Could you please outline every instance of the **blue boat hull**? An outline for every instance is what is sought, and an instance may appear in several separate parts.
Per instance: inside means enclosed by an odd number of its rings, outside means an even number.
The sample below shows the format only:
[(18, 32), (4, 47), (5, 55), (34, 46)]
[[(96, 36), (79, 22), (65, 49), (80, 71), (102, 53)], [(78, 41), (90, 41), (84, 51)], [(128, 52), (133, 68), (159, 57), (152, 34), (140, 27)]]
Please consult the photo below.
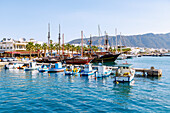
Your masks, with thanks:
[(49, 70), (45, 70), (41, 69), (41, 70), (38, 71), (40, 72), (47, 72)]
[(94, 72), (91, 72), (87, 73), (85, 72), (80, 74), (83, 76), (89, 76), (94, 74)]

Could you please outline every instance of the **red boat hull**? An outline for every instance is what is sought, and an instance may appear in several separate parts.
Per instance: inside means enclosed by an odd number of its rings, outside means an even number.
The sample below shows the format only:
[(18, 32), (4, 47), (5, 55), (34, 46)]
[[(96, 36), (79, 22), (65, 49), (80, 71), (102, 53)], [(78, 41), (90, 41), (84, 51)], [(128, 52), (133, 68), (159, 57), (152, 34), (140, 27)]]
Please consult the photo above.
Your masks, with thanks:
[(72, 59), (66, 60), (66, 64), (84, 64), (88, 63), (93, 59), (90, 58), (88, 59)]

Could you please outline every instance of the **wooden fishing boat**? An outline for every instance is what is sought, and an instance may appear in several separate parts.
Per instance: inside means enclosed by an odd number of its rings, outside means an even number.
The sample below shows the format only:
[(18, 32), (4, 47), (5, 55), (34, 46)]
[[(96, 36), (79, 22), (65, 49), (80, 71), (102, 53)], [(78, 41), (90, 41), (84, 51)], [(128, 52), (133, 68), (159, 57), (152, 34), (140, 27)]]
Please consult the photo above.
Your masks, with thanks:
[(115, 82), (130, 82), (134, 79), (135, 71), (132, 67), (131, 69), (132, 64), (124, 63), (125, 64), (118, 65), (118, 70), (117, 68), (116, 75), (114, 81)]
[(66, 67), (65, 73), (66, 75), (70, 75), (79, 74), (81, 70), (80, 67), (76, 67), (72, 65), (70, 65)]
[(95, 75), (93, 74), (97, 71), (92, 69), (92, 64), (90, 63), (87, 64), (85, 64), (85, 66), (83, 70), (81, 71), (81, 75), (84, 76)]
[(4, 66), (6, 67), (3, 68), (8, 69), (18, 69), (18, 68), (23, 66), (25, 64), (23, 63), (10, 63)]
[(41, 67), (37, 65), (36, 62), (29, 62), (28, 68), (27, 66), (26, 68), (25, 66), (24, 71), (29, 71), (36, 70)]
[(110, 76), (110, 75), (112, 71), (112, 70), (108, 68), (100, 63), (99, 63), (97, 72), (96, 73), (96, 77), (100, 78), (101, 77), (105, 77)]
[(62, 67), (62, 63), (60, 62), (56, 62), (55, 64), (51, 64), (49, 68), (48, 73), (53, 73), (60, 72), (64, 72), (65, 68)]
[(47, 65), (43, 65), (37, 70), (40, 72), (47, 72), (48, 70), (48, 66)]

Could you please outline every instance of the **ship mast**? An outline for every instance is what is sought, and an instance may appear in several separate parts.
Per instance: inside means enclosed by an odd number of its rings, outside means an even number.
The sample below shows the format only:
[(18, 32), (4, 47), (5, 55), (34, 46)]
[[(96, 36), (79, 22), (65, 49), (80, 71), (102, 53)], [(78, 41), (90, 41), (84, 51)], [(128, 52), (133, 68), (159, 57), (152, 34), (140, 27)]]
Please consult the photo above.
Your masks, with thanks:
[(50, 23), (48, 23), (48, 51), (49, 49), (50, 37)]
[(116, 51), (116, 55), (117, 53), (117, 28), (115, 29), (116, 41), (116, 49), (115, 47)]
[(120, 34), (120, 44), (121, 54), (122, 52), (122, 48), (121, 37), (121, 31)]
[(92, 49), (91, 51), (92, 45), (92, 37), (90, 33), (90, 44), (89, 42), (90, 46), (90, 54), (92, 54)]
[(60, 54), (60, 38), (61, 40), (60, 33), (60, 23), (59, 25), (59, 38), (58, 36), (59, 44), (59, 56)]
[(106, 37), (105, 42), (105, 48), (107, 52), (108, 50), (108, 35), (105, 30)]
[(83, 58), (83, 31), (81, 31), (81, 47), (82, 45), (81, 51), (81, 55)]
[[(99, 37), (100, 39), (100, 25), (98, 25), (98, 29)], [(100, 41), (99, 44), (100, 46)]]
[[(99, 39), (102, 35), (102, 31), (101, 33), (100, 25), (98, 25), (98, 27)], [(102, 43), (103, 42), (99, 41), (99, 45), (101, 43), (102, 46)], [(103, 39), (104, 38), (100, 39), (103, 40)]]
[(64, 32), (62, 36), (63, 41), (62, 50), (62, 55), (64, 55)]

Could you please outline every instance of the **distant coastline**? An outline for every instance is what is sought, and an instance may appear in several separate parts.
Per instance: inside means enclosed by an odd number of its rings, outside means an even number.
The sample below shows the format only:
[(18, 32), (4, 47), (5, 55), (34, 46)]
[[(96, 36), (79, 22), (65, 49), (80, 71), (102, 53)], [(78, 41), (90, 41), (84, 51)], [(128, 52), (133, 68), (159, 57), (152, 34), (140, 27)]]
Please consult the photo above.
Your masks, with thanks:
[[(170, 49), (170, 33), (163, 34), (159, 34), (147, 33), (148, 34), (136, 35), (132, 35), (124, 36), (124, 34), (120, 40), (120, 36), (118, 34), (117, 39), (118, 44), (119, 46), (121, 40), (122, 45), (130, 47), (136, 47), (153, 48), (161, 48)], [(105, 36), (99, 36), (101, 37), (95, 36), (93, 36), (92, 39), (92, 45), (104, 45), (104, 42)], [(115, 46), (116, 44), (116, 37), (114, 36), (110, 36), (108, 37), (109, 41), (109, 45), (111, 46)], [(75, 39), (71, 41), (67, 42), (70, 44), (79, 44), (81, 43), (81, 39), (79, 38), (80, 39)], [(84, 39), (84, 44), (88, 44), (88, 40), (91, 38), (84, 38), (83, 41)]]

